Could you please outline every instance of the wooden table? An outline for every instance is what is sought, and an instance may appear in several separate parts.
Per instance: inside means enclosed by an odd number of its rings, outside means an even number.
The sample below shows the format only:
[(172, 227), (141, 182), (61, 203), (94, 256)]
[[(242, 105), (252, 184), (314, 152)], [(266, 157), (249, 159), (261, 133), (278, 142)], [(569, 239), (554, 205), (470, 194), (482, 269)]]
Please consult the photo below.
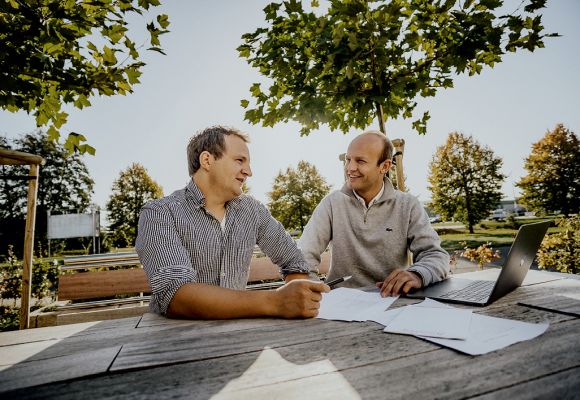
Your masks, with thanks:
[[(53, 398), (75, 399), (116, 398), (154, 399), (173, 398), (218, 399), (349, 398), (378, 399), (487, 398), (580, 398), (580, 318), (576, 317), (580, 308), (580, 280), (570, 279), (560, 274), (530, 271), (523, 286), (489, 307), (475, 310), (484, 314), (532, 322), (550, 322), (550, 328), (540, 337), (477, 357), (468, 356), (414, 337), (382, 333), (382, 326), (371, 322), (357, 323), (317, 320), (246, 319), (227, 321), (187, 321), (171, 320), (151, 314), (140, 317), (0, 333), (0, 399)], [(497, 269), (461, 275), (470, 278), (492, 278), (497, 275)], [(412, 303), (407, 299), (400, 299), (392, 307)], [(522, 306), (519, 302), (531, 303), (535, 306)]]

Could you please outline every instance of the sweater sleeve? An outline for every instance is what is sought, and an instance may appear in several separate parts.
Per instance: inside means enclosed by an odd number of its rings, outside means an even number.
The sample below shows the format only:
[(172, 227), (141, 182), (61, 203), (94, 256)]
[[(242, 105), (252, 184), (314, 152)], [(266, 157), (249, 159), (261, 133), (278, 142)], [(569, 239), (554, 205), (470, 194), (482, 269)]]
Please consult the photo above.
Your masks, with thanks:
[(310, 271), (318, 273), (318, 267), (321, 261), (321, 256), (328, 246), (332, 238), (332, 212), (330, 199), (328, 194), (319, 204), (315, 209), (309, 221), (306, 226), (300, 239), (298, 245), (304, 256), (306, 261), (310, 266)]
[(425, 211), (418, 200), (414, 199), (410, 211), (408, 235), (408, 246), (413, 255), (414, 263), (407, 269), (417, 273), (422, 277), (423, 287), (440, 281), (446, 278), (449, 272), (449, 255), (440, 245), (441, 241), (438, 235), (432, 227)]

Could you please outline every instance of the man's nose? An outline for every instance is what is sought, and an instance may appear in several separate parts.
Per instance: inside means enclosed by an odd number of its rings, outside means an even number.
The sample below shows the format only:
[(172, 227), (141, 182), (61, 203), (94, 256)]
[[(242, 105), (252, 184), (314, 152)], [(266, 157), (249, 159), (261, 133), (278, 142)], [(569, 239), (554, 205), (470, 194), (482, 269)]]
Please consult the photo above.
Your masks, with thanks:
[(248, 164), (243, 170), (243, 174), (249, 177), (251, 177), (253, 175), (250, 165)]
[(345, 170), (348, 171), (354, 171), (356, 168), (356, 163), (354, 163), (351, 161), (346, 161), (345, 166)]

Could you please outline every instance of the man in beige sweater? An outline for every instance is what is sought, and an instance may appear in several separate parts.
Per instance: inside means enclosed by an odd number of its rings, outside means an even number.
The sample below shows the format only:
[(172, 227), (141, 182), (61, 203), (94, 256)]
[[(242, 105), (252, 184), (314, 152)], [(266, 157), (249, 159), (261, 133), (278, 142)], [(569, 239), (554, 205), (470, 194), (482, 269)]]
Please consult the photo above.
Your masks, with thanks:
[[(380, 288), (382, 297), (406, 293), (413, 288), (421, 288), (446, 278), (449, 271), (449, 255), (441, 248), (439, 237), (430, 225), (428, 217), (421, 204), (413, 195), (395, 190), (386, 175), (392, 164), (393, 145), (381, 132), (369, 131), (358, 136), (350, 143), (346, 155), (345, 173), (347, 180), (343, 188), (326, 196), (316, 208), (301, 237), (299, 246), (312, 270), (317, 270), (321, 255), (330, 243), (332, 247), (331, 265), (327, 280), (353, 275), (343, 286), (350, 287), (376, 286)], [(413, 255), (414, 264), (407, 266), (408, 249)]]

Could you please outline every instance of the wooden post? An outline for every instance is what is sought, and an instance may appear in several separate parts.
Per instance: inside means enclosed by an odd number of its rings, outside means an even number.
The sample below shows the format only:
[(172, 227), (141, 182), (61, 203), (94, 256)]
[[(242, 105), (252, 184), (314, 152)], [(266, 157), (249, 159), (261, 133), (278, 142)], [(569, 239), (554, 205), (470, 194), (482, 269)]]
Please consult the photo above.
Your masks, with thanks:
[(395, 150), (396, 156), (395, 155), (396, 165), (396, 170), (397, 188), (401, 191), (405, 191), (405, 185), (403, 171), (403, 163), (404, 147), (405, 143), (404, 139), (396, 139), (392, 141)]
[(34, 233), (35, 229), (36, 206), (39, 171), (39, 166), (35, 164), (30, 164), (27, 208), (27, 215), (25, 231), (22, 283), (20, 313), (20, 329), (29, 329), (29, 320), (31, 289), (33, 256)]

